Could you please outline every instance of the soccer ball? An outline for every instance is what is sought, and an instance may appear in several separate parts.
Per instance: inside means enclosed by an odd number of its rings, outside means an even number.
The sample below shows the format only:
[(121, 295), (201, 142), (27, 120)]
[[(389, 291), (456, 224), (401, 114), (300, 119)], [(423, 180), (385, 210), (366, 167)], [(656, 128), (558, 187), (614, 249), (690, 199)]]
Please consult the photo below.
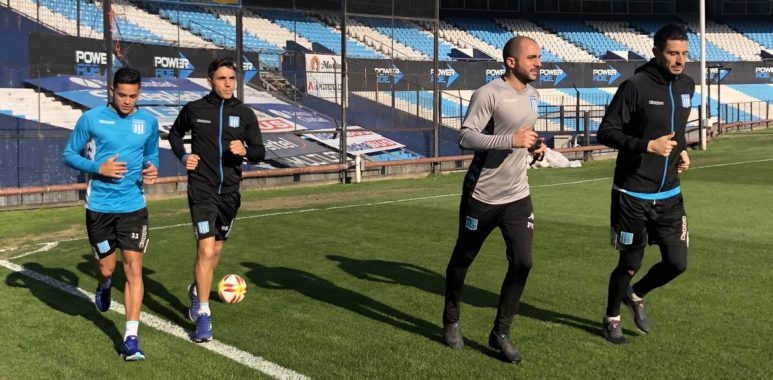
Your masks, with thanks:
[(228, 274), (222, 278), (218, 284), (218, 295), (221, 300), (226, 303), (237, 303), (243, 300), (247, 291), (247, 285), (243, 278), (235, 274)]

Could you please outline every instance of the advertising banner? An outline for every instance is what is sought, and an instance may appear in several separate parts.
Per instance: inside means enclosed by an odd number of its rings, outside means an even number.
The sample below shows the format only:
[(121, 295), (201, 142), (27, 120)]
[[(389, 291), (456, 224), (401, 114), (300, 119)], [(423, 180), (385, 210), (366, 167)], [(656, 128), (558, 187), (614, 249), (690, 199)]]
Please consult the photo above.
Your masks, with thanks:
[[(347, 153), (352, 155), (363, 154), (385, 151), (395, 149), (403, 148), (406, 146), (374, 132), (365, 130), (360, 127), (354, 126), (349, 126), (347, 133)], [(340, 145), (340, 135), (332, 130), (327, 133), (317, 133), (309, 134), (308, 137), (318, 141), (323, 144), (337, 150)]]

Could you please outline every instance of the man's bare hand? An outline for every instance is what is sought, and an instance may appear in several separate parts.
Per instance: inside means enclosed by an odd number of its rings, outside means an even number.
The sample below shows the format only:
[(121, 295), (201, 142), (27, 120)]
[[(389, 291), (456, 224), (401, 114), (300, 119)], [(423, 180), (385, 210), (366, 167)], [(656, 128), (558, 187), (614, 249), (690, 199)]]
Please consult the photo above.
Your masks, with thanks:
[(99, 174), (106, 177), (115, 178), (123, 178), (123, 174), (127, 173), (126, 162), (120, 162), (116, 161), (118, 155), (117, 153), (108, 159), (100, 165), (99, 170)]
[(529, 125), (521, 128), (513, 135), (512, 142), (512, 148), (529, 148), (534, 145), (538, 137), (537, 133), (533, 131), (533, 126)]
[(647, 152), (656, 154), (661, 156), (668, 157), (673, 149), (677, 145), (676, 141), (671, 140), (674, 136), (673, 132), (668, 135), (662, 136), (654, 140), (649, 140), (647, 147)]

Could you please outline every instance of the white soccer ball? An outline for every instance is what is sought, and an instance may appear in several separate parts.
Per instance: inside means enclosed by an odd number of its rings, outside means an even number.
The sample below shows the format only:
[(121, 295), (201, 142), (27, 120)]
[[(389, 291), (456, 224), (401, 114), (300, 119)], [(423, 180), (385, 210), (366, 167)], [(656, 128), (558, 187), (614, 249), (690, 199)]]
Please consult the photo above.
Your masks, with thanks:
[(226, 303), (237, 303), (243, 300), (247, 291), (247, 286), (245, 280), (237, 274), (228, 274), (222, 278), (218, 284), (218, 295), (221, 300)]

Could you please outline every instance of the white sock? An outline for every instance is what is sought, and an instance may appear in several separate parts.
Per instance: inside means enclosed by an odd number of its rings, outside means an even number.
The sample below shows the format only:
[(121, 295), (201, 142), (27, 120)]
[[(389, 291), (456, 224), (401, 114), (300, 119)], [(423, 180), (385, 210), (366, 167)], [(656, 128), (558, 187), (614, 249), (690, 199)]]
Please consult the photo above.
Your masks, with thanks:
[(128, 336), (137, 336), (138, 333), (139, 321), (126, 321), (125, 328), (125, 332), (124, 339), (125, 341)]
[(642, 301), (642, 298), (637, 295), (633, 290), (631, 293), (631, 299), (636, 302), (638, 302)]
[(619, 315), (615, 316), (605, 316), (605, 319), (608, 321), (621, 321), (621, 316)]
[(211, 313), (208, 302), (200, 302), (199, 305), (198, 314), (201, 315), (211, 315)]

